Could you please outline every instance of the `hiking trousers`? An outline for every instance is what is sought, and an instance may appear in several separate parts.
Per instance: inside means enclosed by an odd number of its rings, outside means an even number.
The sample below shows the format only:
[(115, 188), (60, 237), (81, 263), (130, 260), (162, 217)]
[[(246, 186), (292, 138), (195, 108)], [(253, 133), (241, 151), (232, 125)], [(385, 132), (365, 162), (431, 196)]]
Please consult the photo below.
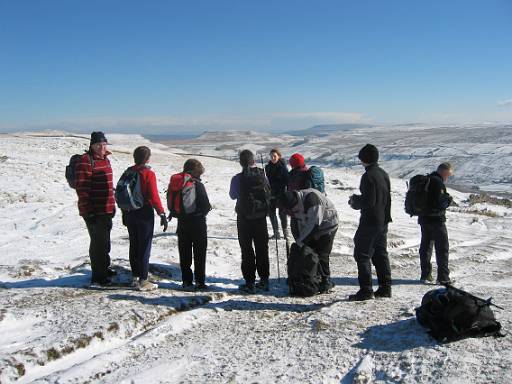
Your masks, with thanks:
[(314, 250), (317, 254), (319, 258), (319, 266), (318, 271), (323, 283), (330, 280), (330, 270), (329, 261), (337, 229), (336, 229), (331, 233), (320, 236), (318, 239), (309, 240), (305, 244)]
[(91, 280), (94, 282), (102, 282), (108, 277), (107, 270), (111, 262), (109, 252), (110, 254), (111, 246), (110, 235), (112, 227), (112, 219), (111, 215), (96, 215), (93, 220), (85, 220), (90, 239), (89, 252), (92, 273)]
[(421, 242), (419, 252), (420, 256), (421, 274), (421, 279), (428, 279), (432, 277), (432, 267), (431, 260), (433, 248), (435, 247), (437, 270), (437, 280), (441, 282), (449, 281), (449, 270), (448, 266), (449, 258), (449, 243), (447, 229), (445, 223), (441, 221), (437, 222), (426, 222), (420, 223), (421, 231)]
[(237, 220), (238, 239), (241, 248), (242, 258), (241, 268), (243, 277), (248, 285), (254, 284), (256, 276), (256, 270), (261, 280), (268, 280), (269, 276), (269, 257), (268, 253), (269, 249), (268, 244), (269, 238), (268, 234), (266, 217), (255, 219), (246, 219), (238, 215)]
[(358, 270), (358, 279), (361, 291), (368, 292), (373, 292), (372, 283), (372, 277), (371, 264), (375, 266), (379, 287), (387, 288), (391, 286), (391, 272), (387, 248), (387, 244), (388, 224), (381, 226), (372, 226), (360, 225), (358, 228), (354, 237), (354, 258), (357, 264)]
[(138, 277), (142, 280), (147, 280), (149, 268), (149, 261), (151, 250), (154, 228), (154, 217), (153, 208), (149, 205), (144, 205), (142, 208), (125, 213), (125, 220), (129, 235), (130, 242), (129, 249), (129, 258), (133, 277)]
[[(202, 216), (183, 219), (178, 219), (177, 233), (178, 237), (178, 245), (181, 271), (182, 275), (182, 282), (185, 284), (191, 284), (195, 278), (196, 285), (203, 285), (205, 282), (205, 271), (207, 244), (207, 229), (206, 218)], [(192, 260), (194, 264), (194, 274), (191, 270)]]
[[(278, 220), (277, 216), (279, 215), (281, 226), (283, 233), (284, 234), (288, 227), (288, 224), (287, 215), (284, 209), (276, 207), (273, 203), (270, 208), (269, 216), (273, 231), (276, 236), (279, 231), (279, 227)], [(278, 211), (278, 215), (276, 214), (276, 210)]]

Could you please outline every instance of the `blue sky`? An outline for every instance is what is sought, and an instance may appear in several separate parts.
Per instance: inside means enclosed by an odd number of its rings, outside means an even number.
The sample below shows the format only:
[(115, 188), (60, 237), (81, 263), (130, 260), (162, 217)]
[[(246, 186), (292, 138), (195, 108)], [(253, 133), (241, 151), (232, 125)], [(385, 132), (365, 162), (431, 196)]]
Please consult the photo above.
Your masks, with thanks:
[(83, 0), (0, 0), (0, 131), (27, 128), (55, 128), (73, 130), (143, 131), (149, 133), (202, 131), (208, 129), (259, 129), (263, 130), (300, 129), (323, 123), (458, 123), (491, 121), (508, 122), (512, 121), (512, 0), (453, 0), (404, 1), (365, 0), (339, 1), (232, 0), (135, 1)]

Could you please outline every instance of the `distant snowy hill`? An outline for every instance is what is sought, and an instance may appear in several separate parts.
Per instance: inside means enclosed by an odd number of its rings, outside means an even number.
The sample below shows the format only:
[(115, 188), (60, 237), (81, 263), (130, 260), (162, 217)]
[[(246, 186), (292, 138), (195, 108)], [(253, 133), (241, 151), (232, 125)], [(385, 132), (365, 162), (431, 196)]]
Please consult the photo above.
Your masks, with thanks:
[(455, 185), (478, 188), (482, 190), (512, 192), (512, 125), (430, 126), (409, 124), (405, 125), (363, 127), (349, 125), (345, 130), (343, 126), (317, 126), (303, 132), (303, 136), (294, 136), (297, 134), (276, 135), (252, 132), (210, 132), (192, 140), (172, 143), (188, 152), (230, 157), (235, 157), (240, 149), (247, 148), (262, 154), (267, 158), (268, 151), (275, 146), (281, 148), (285, 158), (296, 152), (302, 153), (310, 163), (322, 164), (326, 166), (357, 168), (359, 164), (357, 157), (358, 150), (366, 143), (372, 143), (378, 146), (381, 152), (381, 164), (393, 176), (407, 179), (418, 173), (427, 173), (434, 169), (440, 162), (449, 161), (455, 166), (456, 174), (450, 182)]

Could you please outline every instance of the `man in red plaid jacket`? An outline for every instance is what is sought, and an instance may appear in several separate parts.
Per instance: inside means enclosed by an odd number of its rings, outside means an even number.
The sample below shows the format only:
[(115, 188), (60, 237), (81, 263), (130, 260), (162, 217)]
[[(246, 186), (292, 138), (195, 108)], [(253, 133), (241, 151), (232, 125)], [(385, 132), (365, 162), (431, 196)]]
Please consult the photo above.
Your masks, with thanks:
[(84, 218), (90, 238), (89, 254), (92, 272), (91, 283), (102, 286), (111, 284), (109, 277), (116, 274), (115, 270), (110, 267), (110, 234), (112, 227), (112, 219), (115, 214), (115, 205), (112, 168), (107, 156), (111, 154), (107, 149), (107, 140), (103, 132), (92, 132), (89, 150), (84, 154), (76, 164), (75, 170), (76, 184), (76, 190), (78, 197), (78, 207), (80, 215)]

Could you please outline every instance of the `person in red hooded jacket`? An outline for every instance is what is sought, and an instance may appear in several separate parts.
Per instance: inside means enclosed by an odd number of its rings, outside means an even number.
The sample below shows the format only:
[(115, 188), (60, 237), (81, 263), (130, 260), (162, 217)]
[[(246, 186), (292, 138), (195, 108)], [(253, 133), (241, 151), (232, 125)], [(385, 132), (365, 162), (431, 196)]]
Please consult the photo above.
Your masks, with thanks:
[(130, 243), (129, 256), (132, 273), (132, 286), (142, 291), (147, 291), (157, 289), (158, 285), (148, 280), (149, 261), (154, 229), (154, 215), (153, 210), (155, 210), (161, 219), (160, 225), (163, 226), (163, 231), (166, 231), (168, 223), (158, 192), (155, 174), (147, 164), (150, 160), (151, 152), (149, 148), (145, 146), (139, 146), (134, 150), (133, 154), (135, 165), (130, 168), (139, 172), (141, 192), (144, 198), (144, 203), (143, 207), (132, 211), (123, 212), (123, 222), (128, 228)]
[(110, 236), (112, 225), (112, 219), (115, 214), (115, 204), (113, 188), (113, 177), (111, 165), (107, 156), (111, 154), (107, 148), (107, 140), (103, 132), (92, 132), (89, 149), (77, 162), (75, 166), (76, 183), (75, 187), (78, 198), (78, 209), (86, 224), (90, 239), (89, 252), (92, 273), (91, 280), (91, 285), (111, 285), (110, 277), (116, 274), (115, 270), (111, 268), (110, 251), (111, 247)]
[(311, 188), (311, 184), (310, 180), (308, 176), (308, 167), (306, 166), (304, 157), (299, 153), (294, 153), (289, 159), (289, 163), (291, 167), (288, 177), (288, 191), (294, 191)]

